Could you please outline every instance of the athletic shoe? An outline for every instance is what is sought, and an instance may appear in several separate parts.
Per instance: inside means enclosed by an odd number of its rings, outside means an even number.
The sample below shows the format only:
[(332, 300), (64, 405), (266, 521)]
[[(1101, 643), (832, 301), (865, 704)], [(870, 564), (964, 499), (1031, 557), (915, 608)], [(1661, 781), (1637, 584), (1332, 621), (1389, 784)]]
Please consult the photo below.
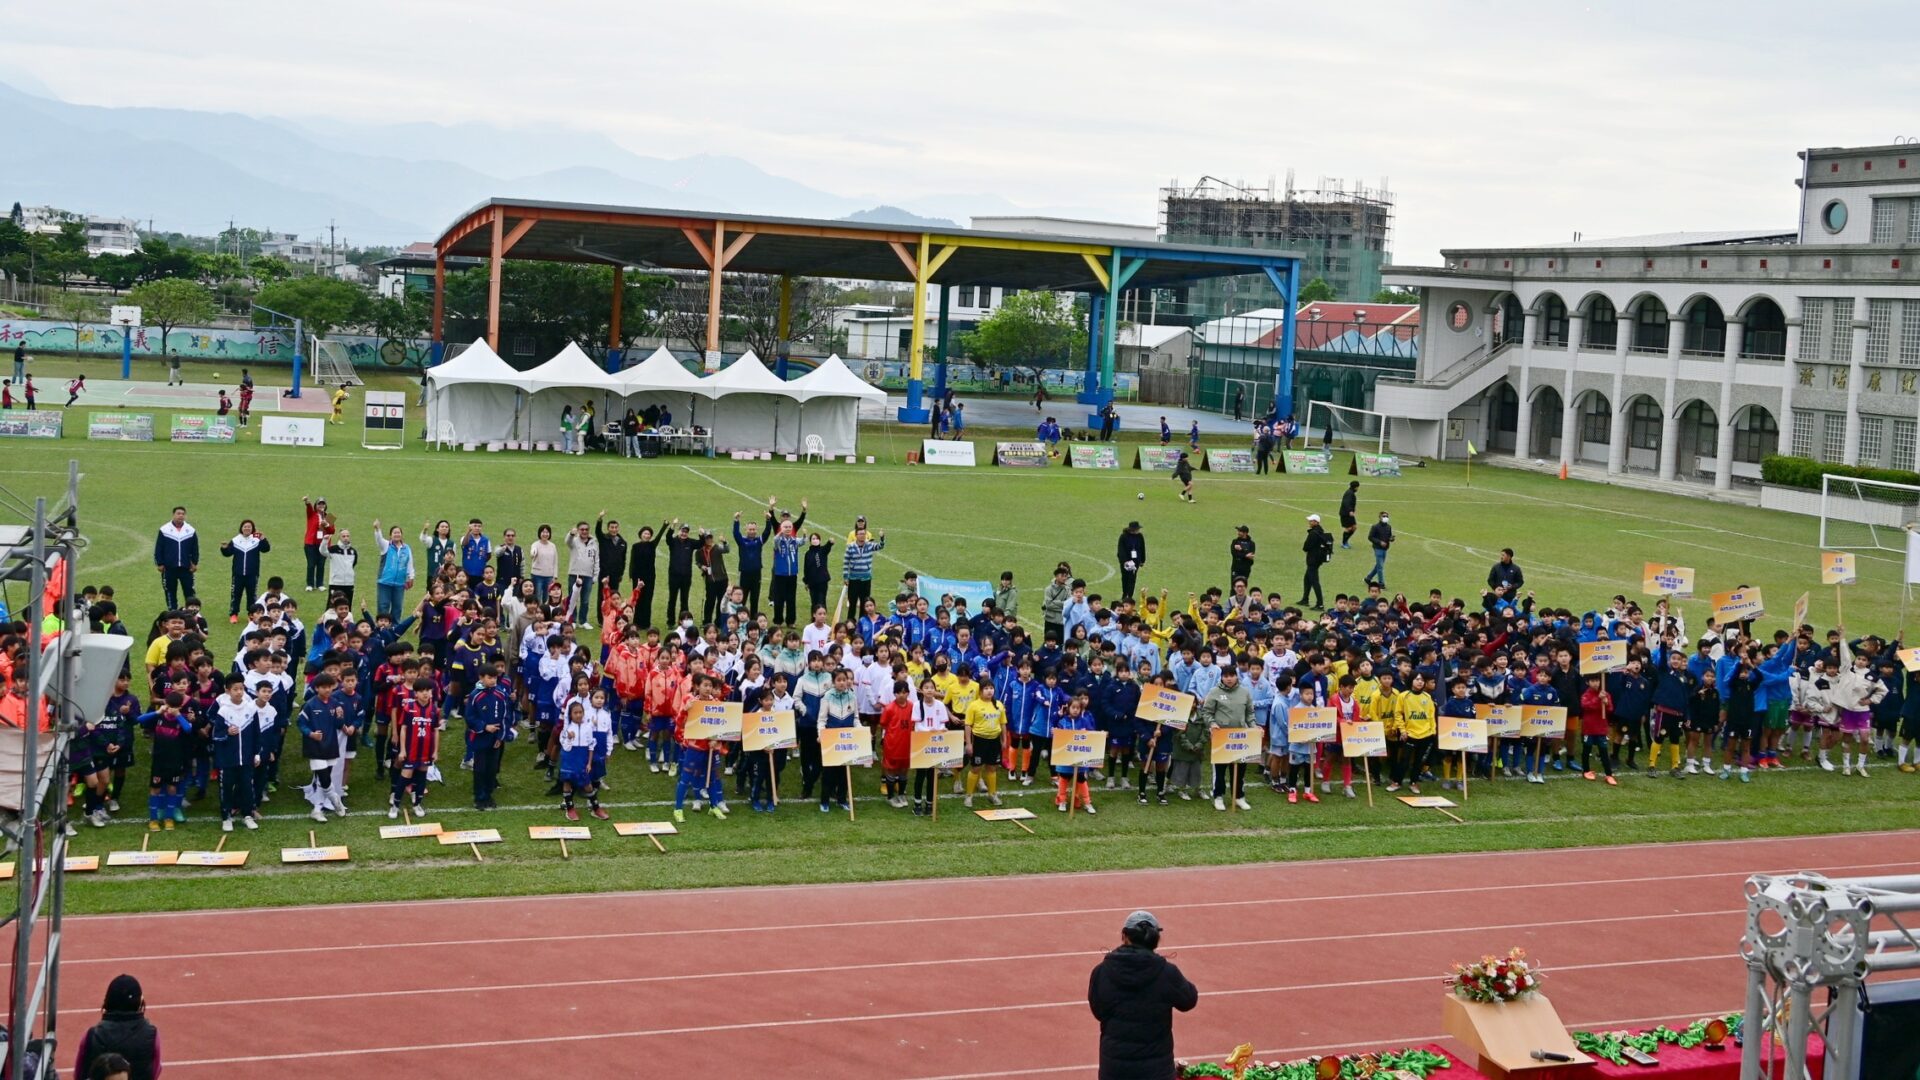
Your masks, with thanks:
[(400, 810), (398, 804), (390, 801), (387, 811), (387, 817), (390, 819), (397, 819), (400, 815)]
[(147, 824), (148, 832), (157, 832), (161, 830), (161, 825), (159, 821), (154, 819), (150, 819)]
[(1912, 774), (1920, 770), (1914, 765), (1910, 763), (1903, 763), (1898, 766), (1899, 772)]
[(1250, 803), (1244, 797), (1235, 799), (1235, 805), (1239, 810), (1248, 811), (1252, 809)]
[(1400, 784), (1391, 782), (1386, 785), (1384, 790), (1388, 793), (1392, 793), (1397, 792), (1400, 788)]
[[(990, 794), (989, 800), (993, 806), (998, 807), (1002, 806), (1003, 804), (1001, 797), (996, 794)], [(845, 804), (841, 803), (844, 809)]]
[(676, 808), (672, 814), (673, 818), (676, 823), (684, 823), (686, 819), (684, 809)]
[(1310, 787), (1304, 791), (1304, 797), (1307, 802), (1311, 804), (1318, 804), (1320, 800)]
[(1588, 781), (1593, 781), (1596, 779), (1596, 775), (1593, 771), (1589, 770), (1582, 773), (1582, 778)]
[(109, 798), (107, 802), (106, 809), (111, 813), (117, 813), (120, 809), (120, 805), (116, 798)]
[(1351, 799), (1356, 798), (1356, 793), (1351, 785), (1343, 785), (1343, 795), (1347, 798)]
[(238, 623), (238, 615), (229, 615), (229, 622), (231, 626)]
[(1552, 763), (1552, 768), (1556, 771), (1563, 771), (1566, 767), (1566, 760), (1562, 757), (1556, 757)]
[(1089, 815), (1093, 815), (1097, 812), (1094, 806), (1089, 801), (1083, 808), (1083, 812)]
[(1857, 766), (1858, 775), (1864, 778), (1868, 776), (1868, 768), (1864, 758), (1861, 763)]
[(1609, 775), (1605, 777), (1605, 782), (1610, 786), (1619, 786), (1615, 776)]
[(1215, 811), (1226, 811), (1225, 803), (1223, 798), (1217, 797), (1212, 800)]
[[(1021, 781), (1022, 786), (1031, 786), (1035, 780), (1031, 774), (1022, 774)], [(1111, 788), (1111, 781), (1109, 781), (1108, 787)]]
[(1543, 775), (1539, 773), (1534, 773), (1528, 776), (1528, 783), (1543, 784), (1545, 783)]
[[(1182, 801), (1192, 801), (1192, 793), (1189, 789), (1183, 788), (1179, 790), (1179, 796)], [(1163, 797), (1162, 802), (1166, 801)]]
[(657, 774), (660, 770), (661, 766), (655, 762), (648, 762), (648, 772)]
[(175, 828), (175, 822), (170, 819), (162, 822), (162, 828), (166, 831), (173, 831)]
[(1322, 779), (1320, 786), (1320, 793), (1325, 794), (1331, 794), (1331, 785), (1330, 780)]
[(180, 823), (184, 823), (186, 819), (184, 808), (176, 807), (172, 813), (173, 821)]
[(1739, 772), (1739, 778), (1742, 783), (1749, 783), (1751, 779), (1751, 773), (1748, 768), (1742, 767)]
[(1169, 801), (1167, 797), (1164, 793), (1158, 794), (1158, 804), (1161, 806), (1165, 806), (1169, 805)]
[(1718, 778), (1723, 781), (1731, 778), (1732, 769), (1731, 765), (1723, 765), (1718, 773)]
[(972, 809), (974, 805), (974, 801), (973, 796), (969, 794), (964, 797), (963, 802), (963, 806), (968, 809)]
[(1063, 801), (1056, 801), (1056, 811), (1064, 813), (1067, 811), (1067, 804)]
[(1674, 778), (1684, 778), (1685, 774), (1681, 768), (1675, 765), (1670, 771), (1670, 776)]
[(417, 817), (426, 817), (430, 812), (423, 802), (417, 800), (413, 802), (411, 810), (412, 814)]
[(705, 804), (705, 800), (701, 798), (694, 798), (692, 801), (692, 810), (697, 813), (702, 812)]
[(734, 775), (734, 766), (726, 766), (723, 771), (723, 775), (728, 776)]
[(249, 816), (242, 819), (246, 828), (250, 830), (256, 830), (260, 827), (257, 818)]
[[(320, 808), (316, 807), (310, 812), (309, 817), (316, 822), (325, 823), (328, 819)], [(172, 827), (170, 823), (168, 827)]]
[(231, 818), (224, 818), (221, 823), (221, 831), (224, 833), (231, 833), (233, 830), (233, 822)]
[(573, 807), (566, 807), (563, 812), (566, 819), (571, 822), (578, 822), (580, 819), (577, 809)]
[(1850, 763), (1843, 765), (1840, 771), (1843, 776), (1851, 776), (1853, 772), (1853, 767)]
[[(1138, 803), (1141, 805), (1148, 805), (1148, 796), (1142, 791), (1138, 796)], [(1162, 801), (1164, 802), (1164, 797)]]
[(1696, 763), (1694, 759), (1688, 758), (1684, 771), (1688, 775), (1695, 775), (1699, 771)]
[(1418, 784), (1410, 782), (1408, 785), (1408, 789), (1412, 794), (1417, 796), (1421, 794)]
[(88, 819), (91, 825), (97, 828), (103, 828), (108, 824), (107, 812), (103, 809), (94, 812)]
[(1298, 793), (1294, 791), (1288, 791), (1286, 796), (1288, 804), (1297, 804), (1299, 800)]
[(1835, 767), (1829, 758), (1823, 755), (1819, 760), (1820, 767), (1825, 771), (1830, 772), (1835, 771)]

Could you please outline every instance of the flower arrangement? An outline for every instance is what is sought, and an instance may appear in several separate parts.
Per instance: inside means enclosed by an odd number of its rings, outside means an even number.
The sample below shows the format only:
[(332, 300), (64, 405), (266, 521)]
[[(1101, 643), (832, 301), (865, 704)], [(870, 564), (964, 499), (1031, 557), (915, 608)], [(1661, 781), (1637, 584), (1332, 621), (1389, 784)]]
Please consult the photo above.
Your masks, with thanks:
[(1473, 964), (1454, 964), (1445, 982), (1456, 997), (1466, 1001), (1484, 1003), (1510, 1002), (1524, 999), (1537, 992), (1542, 977), (1527, 960), (1525, 952), (1516, 946), (1504, 957), (1485, 956)]
[(1241, 1070), (1209, 1062), (1182, 1064), (1177, 1075), (1182, 1080), (1362, 1080), (1401, 1073), (1425, 1080), (1433, 1072), (1449, 1068), (1451, 1064), (1445, 1056), (1425, 1050), (1409, 1048), (1397, 1051), (1346, 1057), (1306, 1058), (1288, 1062), (1247, 1062)]
[(1692, 1048), (1711, 1041), (1713, 1025), (1718, 1024), (1717, 1033), (1723, 1040), (1741, 1031), (1742, 1015), (1736, 1013), (1722, 1017), (1697, 1019), (1685, 1029), (1677, 1031), (1665, 1025), (1635, 1034), (1625, 1031), (1572, 1033), (1575, 1046), (1583, 1052), (1621, 1066), (1630, 1064), (1626, 1051), (1630, 1049), (1645, 1055), (1656, 1054), (1663, 1045)]

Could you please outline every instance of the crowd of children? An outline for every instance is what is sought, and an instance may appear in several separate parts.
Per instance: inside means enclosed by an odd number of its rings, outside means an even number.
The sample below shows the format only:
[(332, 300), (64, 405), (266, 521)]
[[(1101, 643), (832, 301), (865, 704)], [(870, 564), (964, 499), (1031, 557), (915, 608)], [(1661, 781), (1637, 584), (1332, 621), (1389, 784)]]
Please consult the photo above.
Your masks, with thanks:
[[(885, 801), (919, 816), (946, 786), (967, 805), (1002, 805), (1002, 787), (1052, 782), (1056, 807), (1094, 813), (1093, 790), (1129, 791), (1141, 805), (1178, 799), (1249, 808), (1244, 783), (1262, 779), (1290, 805), (1354, 793), (1354, 773), (1365, 771), (1392, 792), (1497, 775), (1540, 783), (1553, 770), (1616, 786), (1624, 773), (1747, 780), (1796, 760), (1853, 777), (1886, 758), (1905, 774), (1920, 766), (1920, 693), (1888, 641), (1805, 627), (1756, 639), (1748, 626), (1708, 626), (1692, 636), (1663, 600), (1646, 609), (1622, 596), (1585, 615), (1539, 605), (1506, 559), (1472, 603), (1434, 590), (1418, 603), (1374, 584), (1313, 614), (1241, 579), (1174, 604), (1167, 592), (1102, 599), (1063, 562), (1052, 570), (1033, 623), (1025, 622), (1011, 572), (976, 611), (960, 598), (920, 595), (911, 574), (890, 599), (870, 596), (873, 555), (884, 541), (861, 522), (842, 547), (851, 608), (838, 623), (823, 603), (797, 608), (794, 579), (826, 542), (768, 503), (764, 526), (733, 526), (743, 582), (729, 581), (723, 561), (711, 620), (695, 619), (684, 572), (715, 573), (685, 525), (662, 526), (672, 601), (654, 620), (654, 530), (642, 529), (631, 559), (613, 521), (575, 530), (596, 559), (569, 567), (571, 588), (527, 575), (556, 567), (510, 540), (496, 546), (476, 519), (459, 538), (445, 524), (425, 533), (424, 582), (384, 580), (378, 612), (353, 608), (351, 587), (306, 586), (313, 621), (278, 576), (250, 600), (231, 651), (216, 652), (197, 598), (161, 615), (105, 711), (72, 746), (72, 769), (86, 820), (103, 827), (117, 811), (140, 742), (149, 763), (148, 829), (171, 829), (213, 791), (222, 828), (251, 827), (283, 783), (297, 787), (314, 821), (347, 814), (350, 771), (371, 768), (389, 816), (427, 814), (441, 768), (470, 770), (472, 806), (492, 810), (515, 742), (570, 821), (602, 810), (616, 750), (673, 779), (674, 812), (729, 816), (732, 798), (761, 813), (797, 799), (825, 812), (848, 805), (846, 771), (821, 767), (821, 746), (836, 728), (871, 727)], [(1489, 704), (1552, 705), (1567, 710), (1563, 738), (1501, 738), (1465, 758), (1435, 754), (1439, 726)], [(797, 745), (765, 755), (687, 736), (688, 718), (706, 701), (738, 701), (745, 713), (792, 712)], [(1296, 706), (1328, 706), (1342, 721), (1379, 720), (1390, 746), (1379, 763), (1345, 758), (1338, 742), (1290, 742), (1288, 716)], [(1254, 769), (1207, 769), (1209, 730), (1262, 727), (1268, 756)], [(958, 731), (966, 762), (949, 775), (908, 767), (913, 731)], [(1056, 768), (1048, 754), (1057, 730), (1105, 731), (1108, 755), (1097, 767)], [(1136, 717), (1150, 687), (1192, 695), (1193, 721), (1181, 729)], [(85, 590), (76, 614), (102, 633), (126, 633), (111, 589)], [(1625, 665), (1604, 675), (1579, 673), (1580, 644), (1604, 638), (1627, 641)], [(773, 597), (805, 625), (781, 625), (757, 608), (762, 548), (772, 548)], [(16, 622), (0, 631), (0, 680), (8, 684), (25, 644)], [(578, 635), (597, 620), (597, 644)]]

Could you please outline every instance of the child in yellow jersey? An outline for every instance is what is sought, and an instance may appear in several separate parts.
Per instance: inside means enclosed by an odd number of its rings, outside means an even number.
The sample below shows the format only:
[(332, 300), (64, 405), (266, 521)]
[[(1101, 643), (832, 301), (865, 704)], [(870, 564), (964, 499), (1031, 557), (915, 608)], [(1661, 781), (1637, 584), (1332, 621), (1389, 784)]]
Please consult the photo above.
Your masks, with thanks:
[(1437, 708), (1432, 698), (1426, 691), (1424, 676), (1417, 673), (1412, 676), (1408, 690), (1398, 696), (1397, 713), (1402, 739), (1401, 753), (1396, 757), (1391, 781), (1384, 790), (1395, 793), (1404, 781), (1413, 795), (1421, 794), (1417, 782), (1437, 741)]
[(963, 716), (967, 736), (969, 765), (964, 785), (965, 807), (972, 808), (976, 781), (982, 779), (990, 801), (995, 807), (1003, 804), (996, 791), (1005, 725), (1005, 709), (995, 700), (992, 683), (982, 683), (977, 686), (977, 693), (963, 709), (954, 714)]
[[(937, 672), (933, 677), (934, 685), (941, 691), (941, 699), (952, 717), (964, 717), (968, 706), (977, 698), (979, 685), (972, 677), (970, 671), (964, 668), (959, 673), (945, 673)], [(954, 794), (963, 794), (963, 782), (960, 776), (955, 776)]]

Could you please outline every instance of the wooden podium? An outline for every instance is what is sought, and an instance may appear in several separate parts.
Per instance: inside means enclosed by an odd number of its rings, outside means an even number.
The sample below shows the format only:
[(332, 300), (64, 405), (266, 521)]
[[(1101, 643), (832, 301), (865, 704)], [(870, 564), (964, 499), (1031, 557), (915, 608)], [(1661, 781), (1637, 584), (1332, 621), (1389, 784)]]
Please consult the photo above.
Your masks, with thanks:
[[(1576, 1049), (1570, 1035), (1548, 999), (1538, 993), (1524, 1000), (1500, 1003), (1468, 1002), (1448, 993), (1443, 1002), (1443, 1030), (1475, 1054), (1479, 1071), (1496, 1080), (1512, 1077), (1527, 1080), (1549, 1080), (1588, 1075), (1595, 1066), (1595, 1060)], [(1536, 1061), (1531, 1055), (1537, 1050), (1567, 1055), (1569, 1062)]]

